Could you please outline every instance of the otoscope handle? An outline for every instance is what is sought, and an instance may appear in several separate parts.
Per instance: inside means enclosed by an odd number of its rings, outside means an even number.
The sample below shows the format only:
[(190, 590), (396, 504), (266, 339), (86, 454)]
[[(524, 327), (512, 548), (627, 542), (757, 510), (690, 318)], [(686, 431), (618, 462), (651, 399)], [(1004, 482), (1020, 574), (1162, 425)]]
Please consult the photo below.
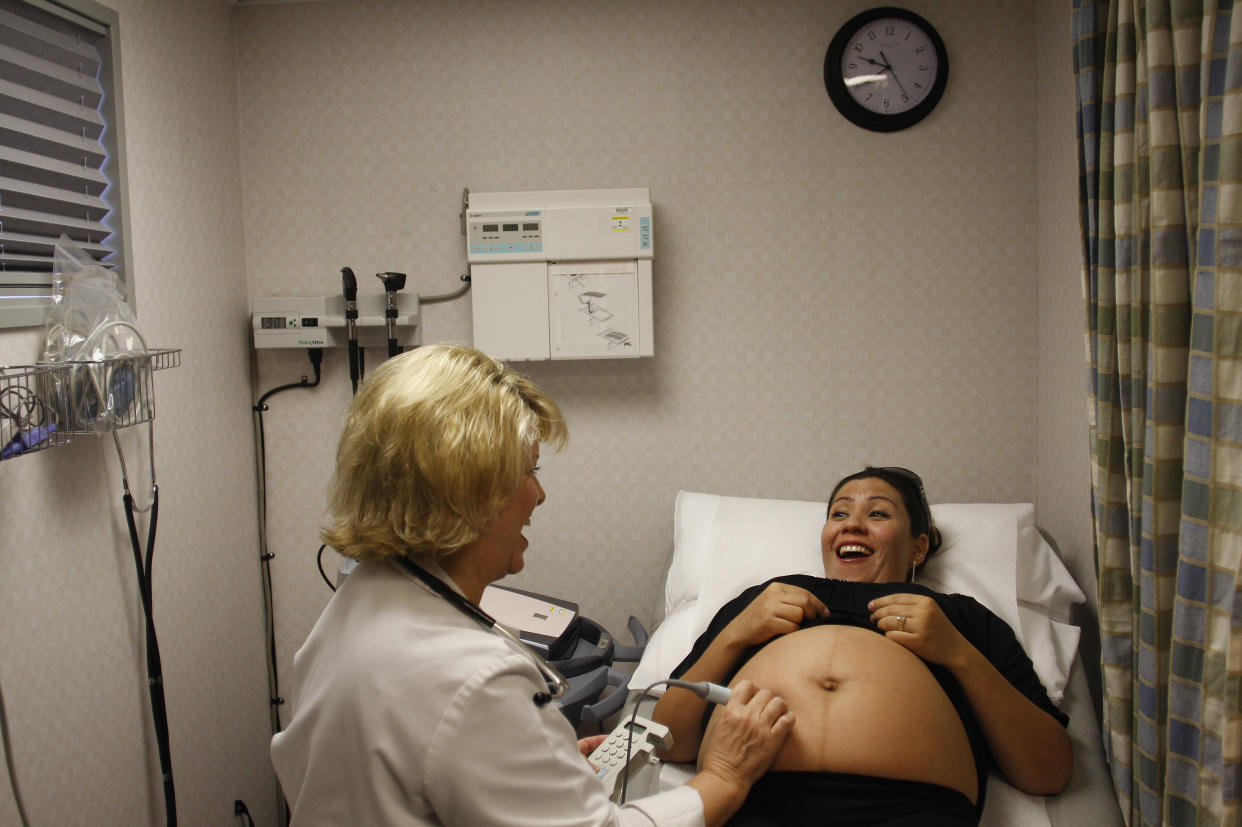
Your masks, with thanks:
[(407, 276), (403, 273), (389, 271), (376, 274), (384, 286), (387, 301), (385, 311), (388, 351), (389, 358), (400, 353), (402, 349), (398, 346), (396, 331), (398, 312), (396, 301), (396, 293), (404, 288)]

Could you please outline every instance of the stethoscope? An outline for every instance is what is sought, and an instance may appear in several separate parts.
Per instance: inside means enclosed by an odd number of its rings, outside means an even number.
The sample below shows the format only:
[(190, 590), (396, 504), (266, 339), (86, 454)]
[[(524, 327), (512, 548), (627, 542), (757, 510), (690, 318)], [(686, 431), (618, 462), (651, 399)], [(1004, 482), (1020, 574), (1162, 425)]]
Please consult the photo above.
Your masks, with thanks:
[(533, 699), (536, 706), (544, 706), (552, 700), (559, 698), (568, 690), (569, 684), (557, 670), (532, 651), (517, 637), (511, 633), (480, 607), (455, 591), (445, 583), (407, 558), (397, 557), (396, 562), (464, 614), (471, 617), (516, 645), (533, 663), (547, 684), (548, 692), (535, 692)]

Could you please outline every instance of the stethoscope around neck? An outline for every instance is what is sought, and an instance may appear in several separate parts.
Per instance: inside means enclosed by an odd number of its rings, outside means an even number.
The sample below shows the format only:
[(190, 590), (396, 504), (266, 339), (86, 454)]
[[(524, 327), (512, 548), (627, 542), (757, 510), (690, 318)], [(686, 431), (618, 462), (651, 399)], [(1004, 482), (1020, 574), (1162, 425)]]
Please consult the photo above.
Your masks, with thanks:
[(537, 692), (532, 696), (536, 706), (544, 706), (552, 700), (562, 697), (569, 687), (568, 683), (558, 671), (532, 651), (517, 637), (511, 633), (480, 607), (454, 590), (448, 585), (406, 557), (396, 557), (396, 562), (409, 573), (421, 581), (460, 611), (515, 644), (533, 663), (547, 684), (547, 692)]

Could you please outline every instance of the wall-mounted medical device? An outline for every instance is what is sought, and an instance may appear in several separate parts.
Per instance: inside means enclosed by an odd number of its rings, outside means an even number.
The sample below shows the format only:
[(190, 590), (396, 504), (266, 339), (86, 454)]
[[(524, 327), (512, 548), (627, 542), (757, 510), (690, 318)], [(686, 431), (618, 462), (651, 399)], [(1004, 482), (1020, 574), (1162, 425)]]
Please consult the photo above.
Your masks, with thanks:
[[(301, 297), (267, 297), (252, 299), (252, 332), (255, 348), (315, 348), (348, 346), (344, 295), (338, 294), (333, 296)], [(388, 294), (359, 293), (357, 297), (358, 315), (356, 326), (359, 347), (387, 349), (389, 339)], [(395, 321), (396, 343), (404, 348), (420, 345), (421, 326), (419, 296), (411, 293), (394, 293), (397, 313)]]
[(654, 355), (651, 270), (654, 247), (651, 204), (648, 188), (619, 189), (490, 193), (466, 193), (463, 216), (471, 278), (474, 346), (496, 357), (513, 360), (628, 358)]

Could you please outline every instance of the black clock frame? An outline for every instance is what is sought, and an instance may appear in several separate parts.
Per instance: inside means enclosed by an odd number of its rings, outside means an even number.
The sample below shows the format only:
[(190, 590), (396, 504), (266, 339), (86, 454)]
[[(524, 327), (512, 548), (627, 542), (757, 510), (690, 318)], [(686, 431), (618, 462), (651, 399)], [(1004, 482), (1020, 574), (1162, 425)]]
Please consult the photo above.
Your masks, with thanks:
[[(943, 41), (934, 27), (919, 15), (904, 9), (893, 7), (876, 7), (855, 15), (840, 28), (830, 43), (824, 61), (824, 81), (829, 97), (840, 113), (854, 124), (872, 131), (891, 132), (907, 128), (923, 120), (938, 104), (946, 87), (949, 71), (949, 60)], [(916, 106), (903, 112), (888, 115), (874, 112), (863, 107), (849, 94), (845, 84), (842, 69), (842, 58), (848, 41), (860, 29), (878, 19), (890, 17), (903, 19), (921, 28), (928, 36), (937, 54), (938, 66), (937, 76), (927, 97)]]

